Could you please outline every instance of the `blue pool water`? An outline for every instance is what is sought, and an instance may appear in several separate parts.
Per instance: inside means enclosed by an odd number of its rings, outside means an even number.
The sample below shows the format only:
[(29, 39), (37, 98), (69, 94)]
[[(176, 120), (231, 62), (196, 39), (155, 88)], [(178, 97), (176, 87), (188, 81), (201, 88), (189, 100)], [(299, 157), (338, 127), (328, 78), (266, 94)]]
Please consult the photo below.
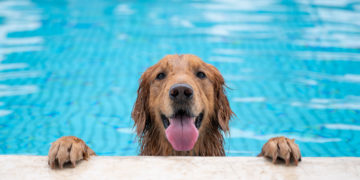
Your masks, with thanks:
[(238, 116), (231, 121), (231, 134), (226, 139), (226, 153), (231, 156), (255, 156), (269, 137), (281, 135), (295, 138), (304, 156), (360, 156), (360, 2), (355, 0), (267, 0), (169, 1), (55, 0), (0, 0), (0, 154), (27, 154), (46, 155), (51, 142), (64, 135), (74, 135), (84, 139), (99, 155), (138, 155), (138, 145), (132, 129), (133, 124), (130, 115), (136, 95), (138, 80), (143, 71), (167, 54), (191, 53), (216, 66), (222, 73), (229, 87), (227, 94), (233, 110)]

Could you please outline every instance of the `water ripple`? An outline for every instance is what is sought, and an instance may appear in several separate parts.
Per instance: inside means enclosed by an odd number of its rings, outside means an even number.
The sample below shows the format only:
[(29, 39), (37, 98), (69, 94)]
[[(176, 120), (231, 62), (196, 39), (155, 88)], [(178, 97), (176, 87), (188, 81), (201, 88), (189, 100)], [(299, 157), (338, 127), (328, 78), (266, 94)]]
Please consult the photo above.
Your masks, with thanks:
[(338, 142), (342, 140), (339, 138), (331, 138), (319, 137), (315, 137), (299, 135), (288, 134), (284, 133), (278, 134), (270, 134), (262, 135), (253, 133), (255, 132), (249, 131), (244, 131), (239, 129), (233, 128), (232, 127), (230, 131), (231, 133), (231, 138), (245, 138), (259, 140), (266, 141), (273, 137), (284, 136), (285, 136), (291, 139), (295, 139), (297, 141), (306, 142), (319, 143)]

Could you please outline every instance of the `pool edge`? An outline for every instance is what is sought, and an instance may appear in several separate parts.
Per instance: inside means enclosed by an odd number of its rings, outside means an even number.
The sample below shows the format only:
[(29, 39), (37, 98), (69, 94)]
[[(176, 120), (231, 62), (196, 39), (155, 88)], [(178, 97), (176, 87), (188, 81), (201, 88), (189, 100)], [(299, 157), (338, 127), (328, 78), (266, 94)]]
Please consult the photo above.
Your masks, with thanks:
[(342, 178), (349, 179), (360, 179), (360, 157), (305, 157), (298, 166), (286, 166), (282, 164), (273, 165), (271, 162), (263, 158), (251, 157), (162, 157), (140, 156), (96, 156), (87, 161), (83, 161), (77, 164), (77, 168), (66, 168), (62, 170), (54, 170), (50, 169), (47, 163), (47, 156), (19, 155), (0, 155), (0, 171), (1, 179), (102, 179), (183, 179), (275, 179), (338, 179)]

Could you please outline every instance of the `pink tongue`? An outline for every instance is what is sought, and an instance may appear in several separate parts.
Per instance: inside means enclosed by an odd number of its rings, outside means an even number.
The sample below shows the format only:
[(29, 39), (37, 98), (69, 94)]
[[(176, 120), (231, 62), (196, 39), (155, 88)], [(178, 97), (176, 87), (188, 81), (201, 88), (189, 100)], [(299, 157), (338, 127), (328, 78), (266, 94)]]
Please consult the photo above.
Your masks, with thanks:
[(188, 151), (192, 149), (193, 149), (198, 137), (198, 131), (194, 123), (194, 117), (183, 117), (179, 118), (175, 117), (177, 118), (170, 118), (170, 126), (166, 129), (165, 133), (168, 140), (176, 151)]

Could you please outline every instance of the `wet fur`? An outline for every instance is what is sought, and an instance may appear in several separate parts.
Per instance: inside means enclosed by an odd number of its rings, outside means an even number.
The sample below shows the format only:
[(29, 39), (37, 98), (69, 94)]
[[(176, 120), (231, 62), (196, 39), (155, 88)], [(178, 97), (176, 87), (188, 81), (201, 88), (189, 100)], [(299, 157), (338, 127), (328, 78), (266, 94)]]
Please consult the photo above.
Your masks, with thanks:
[[(169, 155), (185, 156), (189, 155), (194, 156), (225, 156), (224, 145), (224, 139), (221, 130), (226, 134), (229, 130), (229, 121), (233, 113), (229, 105), (228, 99), (225, 94), (225, 82), (219, 71), (214, 66), (205, 63), (197, 57), (193, 55), (184, 55), (180, 56), (176, 55), (171, 55), (166, 57), (157, 64), (147, 69), (140, 78), (140, 84), (137, 93), (137, 98), (133, 109), (132, 116), (139, 140), (140, 148), (140, 155), (144, 155), (171, 156)], [(166, 64), (168, 59), (175, 59), (179, 61), (188, 61), (203, 65), (202, 68), (206, 68), (207, 75), (211, 82), (213, 90), (213, 103), (215, 103), (205, 107), (212, 107), (211, 109), (207, 109), (204, 111), (208, 114), (204, 116), (204, 122), (207, 122), (200, 133), (197, 141), (192, 151), (175, 151), (164, 135), (163, 125), (159, 123), (161, 120), (156, 120), (157, 116), (152, 108), (155, 108), (160, 105), (150, 101), (150, 87), (154, 78), (154, 71), (158, 66)], [(163, 96), (168, 95), (164, 93)]]

